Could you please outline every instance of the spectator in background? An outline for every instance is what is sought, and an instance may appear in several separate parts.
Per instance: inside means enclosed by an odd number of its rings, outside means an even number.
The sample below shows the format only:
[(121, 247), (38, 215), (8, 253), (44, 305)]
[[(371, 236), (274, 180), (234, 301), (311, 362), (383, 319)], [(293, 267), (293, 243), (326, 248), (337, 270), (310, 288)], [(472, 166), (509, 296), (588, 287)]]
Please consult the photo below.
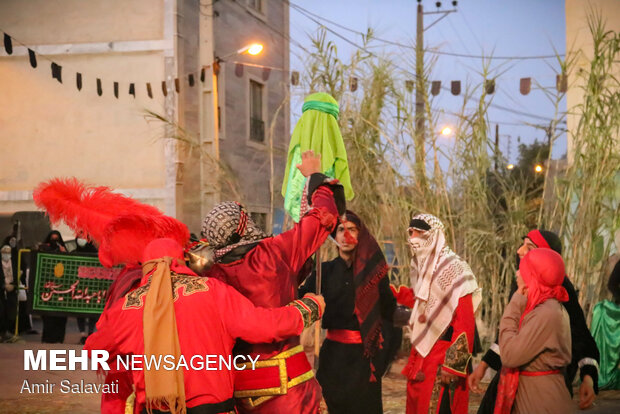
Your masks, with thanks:
[[(63, 343), (64, 341), (67, 318), (66, 316), (53, 316), (44, 314), (42, 316), (43, 324), (42, 343)], [(39, 252), (52, 253), (68, 252), (61, 235), (58, 231), (55, 230), (50, 232), (44, 241), (39, 247)]]
[[(32, 329), (31, 317), (28, 312), (27, 301), (27, 293), (26, 289), (28, 285), (27, 279), (28, 275), (24, 270), (24, 258), (28, 256), (22, 256), (22, 262), (18, 261), (19, 255), (19, 250), (23, 247), (23, 243), (18, 238), (18, 227), (16, 223), (10, 235), (4, 239), (3, 245), (8, 245), (10, 248), (11, 262), (16, 283), (15, 283), (17, 299), (20, 303), (17, 317), (19, 321), (18, 326), (19, 334), (25, 332), (29, 334), (37, 334), (38, 332)], [(10, 329), (13, 331), (14, 327)]]
[[(97, 316), (85, 318), (86, 317), (78, 317), (77, 320), (78, 328), (81, 334), (80, 343), (84, 344), (89, 335), (93, 333), (97, 322), (99, 318), (99, 314)], [(94, 244), (89, 238), (85, 238), (80, 234), (76, 236), (76, 249), (72, 253), (83, 255), (97, 255), (98, 251), (97, 247)], [(88, 332), (87, 329), (87, 322), (88, 324)]]
[(16, 279), (11, 254), (11, 248), (8, 244), (1, 247), (1, 258), (2, 270), (0, 298), (0, 337), (3, 342), (11, 338), (15, 325), (17, 301)]

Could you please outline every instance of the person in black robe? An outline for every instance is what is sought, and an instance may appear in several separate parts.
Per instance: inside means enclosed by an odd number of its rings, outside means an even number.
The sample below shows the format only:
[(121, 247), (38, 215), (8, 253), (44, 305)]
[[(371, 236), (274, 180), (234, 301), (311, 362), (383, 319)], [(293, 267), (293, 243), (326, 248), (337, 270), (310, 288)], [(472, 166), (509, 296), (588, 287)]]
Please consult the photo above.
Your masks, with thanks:
[[(571, 362), (564, 372), (566, 385), (572, 396), (573, 393), (572, 384), (578, 370), (580, 375), (581, 383), (579, 390), (579, 408), (584, 409), (591, 407), (598, 392), (598, 366), (600, 359), (599, 350), (588, 328), (583, 311), (578, 301), (578, 296), (571, 282), (566, 275), (562, 284), (566, 290), (570, 299), (566, 302), (562, 303), (569, 315), (571, 328), (572, 352), (572, 358)], [(501, 367), (502, 366), (499, 347), (496, 340), (483, 357), (481, 362), (468, 379), (471, 391), (481, 393), (479, 383), (489, 366), (497, 371), (486, 391), (478, 409), (478, 414), (492, 414), (494, 410)], [(518, 259), (526, 254), (529, 250), (537, 248), (549, 248), (561, 254), (562, 246), (559, 238), (554, 232), (543, 230), (532, 230), (524, 238), (523, 244), (517, 251)], [(510, 299), (517, 289), (516, 280), (513, 280), (510, 293)]]
[[(322, 264), (321, 292), (326, 302), (326, 309), (321, 326), (328, 331), (320, 351), (317, 375), (330, 414), (347, 413), (382, 413), (381, 378), (394, 357), (402, 339), (402, 330), (393, 326), (392, 319), (396, 306), (396, 301), (389, 287), (388, 267), (380, 247), (361, 221), (354, 213), (347, 211), (347, 221), (338, 225), (334, 235), (339, 247), (339, 256), (333, 260)], [(316, 291), (316, 274), (312, 274), (299, 289), (300, 298), (307, 293)]]
[(11, 247), (8, 245), (2, 245), (1, 252), (2, 256), (0, 274), (0, 328), (0, 342), (9, 341), (12, 337), (15, 329), (15, 325), (17, 305), (17, 284), (16, 274), (11, 255)]
[[(44, 314), (42, 315), (43, 329), (41, 341), (43, 343), (64, 343), (67, 318), (66, 316), (55, 316)], [(49, 233), (42, 244), (39, 247), (39, 252), (52, 253), (67, 252), (67, 249), (59, 231), (54, 230)]]

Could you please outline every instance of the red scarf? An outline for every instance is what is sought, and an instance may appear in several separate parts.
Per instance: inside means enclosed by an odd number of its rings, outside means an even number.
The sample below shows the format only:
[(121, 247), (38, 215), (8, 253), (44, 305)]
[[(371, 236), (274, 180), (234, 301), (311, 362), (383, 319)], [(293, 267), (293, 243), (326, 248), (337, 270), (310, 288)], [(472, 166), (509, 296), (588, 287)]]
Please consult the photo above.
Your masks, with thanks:
[(353, 270), (355, 290), (355, 314), (359, 323), (365, 357), (370, 361), (371, 371), (370, 382), (376, 382), (374, 374), (375, 368), (371, 360), (380, 348), (383, 340), (381, 333), (381, 315), (379, 299), (379, 283), (387, 274), (389, 269), (379, 245), (363, 223), (352, 211), (346, 211), (347, 220), (356, 224), (358, 231), (357, 241), (348, 239), (353, 237), (348, 232), (344, 232), (348, 243), (357, 243), (353, 264)]
[[(521, 316), (519, 324), (519, 329), (526, 315), (533, 310), (540, 304), (550, 299), (556, 299), (561, 302), (568, 302), (568, 294), (562, 284), (565, 274), (564, 262), (559, 254), (548, 248), (538, 248), (527, 253), (520, 263), (519, 271), (528, 290), (526, 308)], [(519, 368), (512, 368), (502, 367), (498, 388), (498, 392), (495, 406), (494, 414), (510, 414), (517, 392), (520, 372)]]

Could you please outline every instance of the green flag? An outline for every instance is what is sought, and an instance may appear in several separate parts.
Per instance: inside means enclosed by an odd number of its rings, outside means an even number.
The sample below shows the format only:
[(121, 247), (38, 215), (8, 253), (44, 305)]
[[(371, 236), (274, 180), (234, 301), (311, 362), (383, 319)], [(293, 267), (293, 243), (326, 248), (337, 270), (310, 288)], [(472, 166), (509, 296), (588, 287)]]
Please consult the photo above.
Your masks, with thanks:
[(284, 208), (297, 223), (300, 218), (300, 208), (302, 195), (306, 180), (296, 166), (301, 163), (301, 154), (308, 150), (312, 150), (316, 153), (321, 154), (321, 171), (328, 176), (338, 179), (344, 187), (346, 200), (350, 200), (355, 196), (351, 185), (346, 150), (338, 124), (339, 107), (334, 98), (325, 93), (315, 93), (306, 97), (302, 109), (302, 115), (294, 129), (289, 147), (286, 167), (282, 189), (282, 194), (284, 198)]

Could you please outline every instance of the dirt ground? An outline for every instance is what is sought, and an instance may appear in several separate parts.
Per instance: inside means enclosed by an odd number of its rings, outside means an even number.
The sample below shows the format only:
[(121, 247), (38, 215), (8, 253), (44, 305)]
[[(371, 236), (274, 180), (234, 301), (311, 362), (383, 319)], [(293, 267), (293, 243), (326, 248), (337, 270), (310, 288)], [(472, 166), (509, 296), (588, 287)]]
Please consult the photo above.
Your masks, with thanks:
[[(97, 382), (96, 374), (91, 371), (24, 371), (23, 362), (24, 349), (81, 349), (75, 318), (69, 318), (65, 345), (40, 345), (40, 335), (24, 335), (18, 343), (0, 343), (0, 413), (38, 414), (91, 413), (99, 412), (99, 394), (63, 394), (57, 391), (47, 394), (36, 394), (20, 393), (24, 380), (32, 382), (58, 382), (65, 378), (73, 382), (79, 382), (81, 378), (88, 382)], [(384, 414), (405, 414), (406, 394), (406, 380), (400, 373), (406, 361), (404, 357), (397, 360), (383, 381)], [(620, 414), (620, 391), (604, 391), (599, 395), (593, 408), (584, 412), (588, 414)], [(472, 393), (470, 397), (470, 413), (475, 413), (481, 397)], [(34, 326), (40, 331), (41, 326)]]

